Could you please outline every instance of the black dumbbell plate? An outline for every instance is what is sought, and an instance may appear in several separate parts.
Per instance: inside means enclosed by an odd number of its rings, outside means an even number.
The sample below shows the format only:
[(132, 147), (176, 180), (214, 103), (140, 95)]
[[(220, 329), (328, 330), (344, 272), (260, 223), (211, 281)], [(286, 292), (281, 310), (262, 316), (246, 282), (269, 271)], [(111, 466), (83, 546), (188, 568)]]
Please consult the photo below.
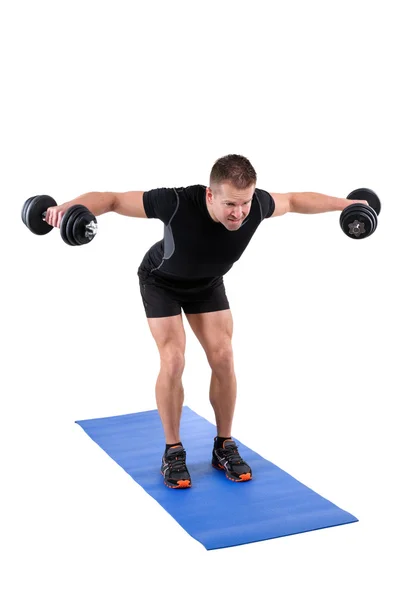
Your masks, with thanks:
[(36, 196), (35, 196), (28, 198), (23, 205), (21, 213), (21, 217), (24, 224), (26, 225), (26, 212), (30, 204)]
[(374, 209), (369, 206), (358, 203), (348, 207), (341, 213), (340, 222), (341, 227), (345, 234), (354, 239), (362, 239), (372, 234), (375, 230), (377, 226), (377, 218)]
[(26, 202), (26, 206), (23, 210), (23, 218), (26, 225), (30, 230), (32, 232), (38, 235), (43, 235), (48, 233), (54, 228), (43, 220), (43, 213), (50, 207), (58, 205), (53, 198), (47, 195), (37, 195), (39, 196), (33, 197)]

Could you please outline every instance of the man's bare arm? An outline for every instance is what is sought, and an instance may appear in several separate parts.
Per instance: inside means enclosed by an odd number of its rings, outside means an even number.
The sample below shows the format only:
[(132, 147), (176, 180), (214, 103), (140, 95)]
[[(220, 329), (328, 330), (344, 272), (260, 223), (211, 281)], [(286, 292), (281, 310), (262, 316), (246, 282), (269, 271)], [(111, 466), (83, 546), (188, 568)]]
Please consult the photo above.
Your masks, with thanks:
[(368, 204), (366, 200), (349, 200), (342, 198), (311, 192), (293, 192), (284, 194), (274, 193), (271, 194), (275, 202), (275, 208), (272, 217), (284, 215), (288, 212), (307, 214), (314, 214), (335, 211), (342, 211), (348, 206), (354, 203), (354, 202)]
[(54, 207), (50, 207), (46, 212), (46, 221), (51, 225), (55, 227), (60, 227), (62, 217), (69, 208), (74, 205), (80, 204), (84, 206), (97, 217), (108, 212), (116, 212), (125, 216), (138, 217), (146, 217), (143, 204), (143, 196), (144, 192), (126, 192), (122, 193), (108, 192), (91, 192), (81, 195), (70, 201)]
[(122, 215), (132, 217), (147, 218), (144, 208), (143, 199), (144, 191), (129, 191), (131, 192), (117, 193), (114, 194), (114, 199), (112, 207), (112, 211)]

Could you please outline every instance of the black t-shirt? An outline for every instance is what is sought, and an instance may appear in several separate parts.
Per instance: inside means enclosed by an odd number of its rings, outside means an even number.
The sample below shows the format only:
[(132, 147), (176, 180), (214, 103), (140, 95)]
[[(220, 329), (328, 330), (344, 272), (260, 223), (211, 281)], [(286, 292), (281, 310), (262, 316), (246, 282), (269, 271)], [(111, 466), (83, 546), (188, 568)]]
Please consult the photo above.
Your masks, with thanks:
[(164, 224), (164, 238), (153, 245), (145, 255), (139, 268), (139, 273), (151, 274), (159, 282), (168, 284), (185, 282), (189, 285), (205, 285), (210, 284), (227, 273), (242, 254), (262, 220), (271, 216), (275, 208), (274, 200), (268, 192), (256, 188), (249, 213), (239, 229), (235, 231), (229, 231), (220, 223), (213, 220), (209, 213), (206, 203), (206, 187), (202, 185), (193, 185), (188, 187), (172, 188), (159, 188), (144, 192), (143, 201), (147, 218), (159, 218)]

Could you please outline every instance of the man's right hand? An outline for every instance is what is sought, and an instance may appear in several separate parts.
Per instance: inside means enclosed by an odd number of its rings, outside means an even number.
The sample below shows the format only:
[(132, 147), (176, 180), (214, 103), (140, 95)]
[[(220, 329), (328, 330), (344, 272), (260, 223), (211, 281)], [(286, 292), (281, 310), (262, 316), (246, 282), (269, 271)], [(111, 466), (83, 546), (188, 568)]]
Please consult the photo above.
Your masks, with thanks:
[(62, 218), (70, 206), (68, 204), (64, 204), (59, 206), (49, 207), (46, 212), (45, 220), (49, 225), (60, 228)]

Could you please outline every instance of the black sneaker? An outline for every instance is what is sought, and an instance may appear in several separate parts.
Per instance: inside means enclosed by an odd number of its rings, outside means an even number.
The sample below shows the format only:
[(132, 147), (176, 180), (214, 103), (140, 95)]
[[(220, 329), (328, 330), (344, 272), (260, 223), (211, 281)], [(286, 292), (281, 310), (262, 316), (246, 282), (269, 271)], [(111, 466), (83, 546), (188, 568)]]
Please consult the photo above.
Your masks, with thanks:
[(247, 481), (252, 479), (252, 471), (248, 464), (243, 460), (238, 451), (236, 443), (232, 440), (224, 440), (222, 448), (217, 448), (214, 445), (212, 456), (212, 467), (219, 469), (224, 470), (227, 478), (235, 482)]
[(186, 464), (186, 452), (182, 446), (173, 446), (166, 452), (165, 452), (162, 458), (161, 473), (164, 477), (164, 484), (170, 488), (186, 488), (191, 487), (191, 479)]

